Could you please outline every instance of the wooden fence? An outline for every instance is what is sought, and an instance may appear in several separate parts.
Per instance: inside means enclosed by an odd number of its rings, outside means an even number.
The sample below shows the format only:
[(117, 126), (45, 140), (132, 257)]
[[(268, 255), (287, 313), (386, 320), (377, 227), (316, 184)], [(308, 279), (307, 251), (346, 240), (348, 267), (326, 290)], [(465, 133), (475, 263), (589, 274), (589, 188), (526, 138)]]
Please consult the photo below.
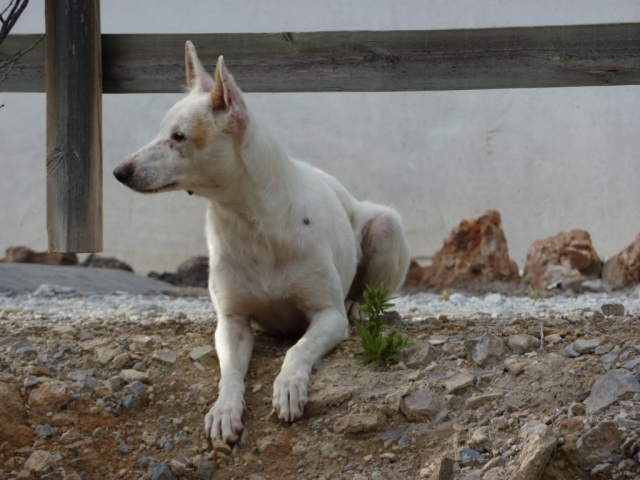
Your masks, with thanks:
[[(47, 92), (47, 185), (49, 250), (58, 252), (102, 251), (101, 93), (170, 93), (184, 91), (184, 44), (187, 39), (193, 41), (204, 64), (213, 68), (218, 55), (223, 54), (239, 85), (247, 92), (321, 92), (364, 91), (370, 92), (640, 85), (640, 23), (621, 24), (428, 31), (377, 31), (241, 34), (100, 35), (99, 0), (46, 0), (46, 39), (21, 58), (0, 87), (0, 91), (31, 92)], [(0, 46), (0, 64), (18, 51), (24, 51), (38, 39), (38, 35), (10, 35)]]

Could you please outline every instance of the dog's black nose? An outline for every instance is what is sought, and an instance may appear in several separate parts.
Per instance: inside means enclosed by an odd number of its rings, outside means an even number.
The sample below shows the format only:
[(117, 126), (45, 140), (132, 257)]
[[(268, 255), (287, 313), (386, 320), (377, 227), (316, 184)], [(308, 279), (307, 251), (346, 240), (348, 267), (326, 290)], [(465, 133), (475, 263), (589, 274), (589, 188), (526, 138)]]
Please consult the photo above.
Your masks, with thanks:
[(133, 172), (133, 167), (131, 163), (123, 163), (116, 168), (113, 172), (116, 179), (122, 183), (126, 184), (128, 179), (130, 178)]

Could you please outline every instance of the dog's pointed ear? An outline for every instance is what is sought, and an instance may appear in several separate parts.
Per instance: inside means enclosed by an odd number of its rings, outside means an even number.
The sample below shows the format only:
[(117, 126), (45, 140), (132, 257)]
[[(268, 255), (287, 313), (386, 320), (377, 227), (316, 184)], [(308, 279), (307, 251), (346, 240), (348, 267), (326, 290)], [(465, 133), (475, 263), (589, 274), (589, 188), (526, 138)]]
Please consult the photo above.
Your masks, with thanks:
[(242, 92), (236, 84), (232, 76), (227, 69), (225, 65), (223, 56), (219, 56), (215, 72), (215, 85), (211, 93), (211, 100), (214, 110), (219, 111), (234, 111), (239, 112), (245, 109), (242, 96)]
[(187, 41), (185, 47), (185, 64), (187, 84), (191, 92), (208, 92), (212, 90), (214, 86), (214, 82), (211, 76), (207, 72), (199, 59), (195, 48), (191, 41)]

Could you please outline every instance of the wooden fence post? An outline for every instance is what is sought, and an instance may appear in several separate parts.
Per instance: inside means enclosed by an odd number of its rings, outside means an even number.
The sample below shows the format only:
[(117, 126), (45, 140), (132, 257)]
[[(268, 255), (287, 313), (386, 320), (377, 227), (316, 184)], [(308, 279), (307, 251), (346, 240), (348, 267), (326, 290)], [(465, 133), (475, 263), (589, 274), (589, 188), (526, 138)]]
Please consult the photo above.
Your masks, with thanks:
[(47, 163), (47, 227), (50, 252), (102, 252), (102, 93), (100, 7), (99, 0), (46, 0), (45, 12), (46, 22)]

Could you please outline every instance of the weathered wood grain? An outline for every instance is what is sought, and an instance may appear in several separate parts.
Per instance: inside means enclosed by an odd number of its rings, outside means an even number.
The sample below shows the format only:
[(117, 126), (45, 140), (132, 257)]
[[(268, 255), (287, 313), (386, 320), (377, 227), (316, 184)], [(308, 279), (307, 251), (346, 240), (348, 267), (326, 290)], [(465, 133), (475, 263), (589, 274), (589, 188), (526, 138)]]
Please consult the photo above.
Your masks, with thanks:
[[(103, 35), (103, 85), (105, 93), (157, 93), (182, 92), (184, 82), (183, 47), (187, 39), (192, 40), (206, 66), (213, 69), (218, 55), (224, 54), (226, 62), (241, 87), (248, 92), (402, 91), (562, 87), (640, 84), (640, 23), (624, 24), (426, 31), (372, 31), (251, 34)], [(16, 67), (0, 90), (11, 91), (43, 91), (42, 48), (35, 48)], [(0, 47), (0, 61), (14, 50), (30, 45), (36, 36), (10, 36)]]
[(46, 21), (47, 154), (47, 227), (50, 252), (102, 252), (102, 169), (101, 112), (102, 97), (100, 14), (99, 0), (47, 0), (45, 9)]

